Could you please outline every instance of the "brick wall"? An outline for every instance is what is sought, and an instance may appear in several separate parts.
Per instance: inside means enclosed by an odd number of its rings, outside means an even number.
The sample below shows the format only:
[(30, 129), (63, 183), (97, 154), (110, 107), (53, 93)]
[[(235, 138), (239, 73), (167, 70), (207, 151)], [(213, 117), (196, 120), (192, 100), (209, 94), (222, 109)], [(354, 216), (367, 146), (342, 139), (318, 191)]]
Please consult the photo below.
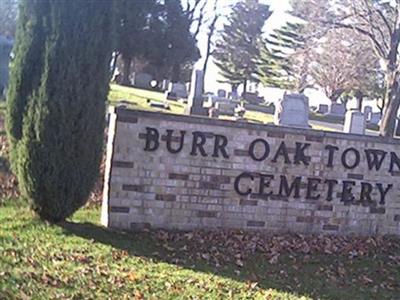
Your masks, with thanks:
[(153, 227), (190, 230), (196, 228), (231, 228), (252, 229), (276, 232), (328, 233), (373, 235), (380, 234), (400, 234), (400, 140), (272, 126), (130, 110), (119, 108), (111, 112), (110, 121), (102, 218), (102, 224), (113, 228), (130, 229)]

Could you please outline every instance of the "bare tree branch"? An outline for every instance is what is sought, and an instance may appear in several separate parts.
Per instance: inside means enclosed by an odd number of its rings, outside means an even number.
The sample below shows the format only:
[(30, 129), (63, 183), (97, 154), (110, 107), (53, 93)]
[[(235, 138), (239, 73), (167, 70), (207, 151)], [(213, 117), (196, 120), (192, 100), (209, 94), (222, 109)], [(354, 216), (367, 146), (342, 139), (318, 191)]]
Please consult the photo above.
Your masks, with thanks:
[[(199, 11), (199, 16), (196, 21), (197, 21), (196, 29), (193, 35), (196, 40), (198, 34), (200, 31), (201, 26), (202, 26), (205, 13), (205, 10), (204, 12), (207, 2), (208, 1), (204, 1)], [(198, 1), (199, 4), (201, 0)]]
[(359, 27), (357, 27), (351, 24), (346, 24), (335, 22), (331, 22), (330, 21), (326, 22), (327, 25), (331, 25), (337, 28), (351, 29), (363, 35), (368, 37), (372, 42), (377, 52), (378, 56), (384, 59), (387, 59), (387, 55), (384, 50), (382, 46), (379, 42), (375, 37), (375, 36), (368, 31), (365, 30)]
[(393, 30), (389, 23), (388, 19), (386, 18), (381, 10), (377, 8), (376, 11), (377, 13), (380, 17), (386, 26), (390, 34), (392, 34)]

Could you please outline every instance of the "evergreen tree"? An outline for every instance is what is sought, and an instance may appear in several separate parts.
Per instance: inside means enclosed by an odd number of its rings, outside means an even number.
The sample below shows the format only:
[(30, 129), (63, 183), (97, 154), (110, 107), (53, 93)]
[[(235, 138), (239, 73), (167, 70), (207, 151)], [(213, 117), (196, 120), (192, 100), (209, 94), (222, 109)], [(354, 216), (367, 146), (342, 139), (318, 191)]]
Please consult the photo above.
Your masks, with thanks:
[(248, 81), (258, 82), (257, 71), (257, 60), (260, 55), (260, 47), (262, 36), (262, 30), (265, 22), (271, 14), (269, 6), (262, 4), (257, 0), (241, 0), (232, 7), (232, 11), (228, 18), (228, 23), (224, 25), (223, 29), (220, 33), (220, 37), (216, 43), (216, 47), (213, 54), (215, 64), (220, 68), (220, 73), (224, 78), (224, 82), (230, 83), (234, 87), (242, 83), (244, 93), (246, 90)]
[(187, 67), (192, 66), (199, 57), (199, 52), (196, 46), (196, 40), (190, 31), (191, 21), (191, 16), (183, 10), (180, 0), (167, 0), (163, 2), (154, 0), (139, 1), (125, 0), (116, 1), (118, 13), (118, 20), (117, 51), (121, 53), (124, 64), (123, 77), (124, 84), (129, 84), (129, 78), (131, 62), (135, 59), (149, 64), (148, 71), (151, 73), (160, 81), (165, 78), (168, 78), (175, 82), (183, 79)]
[(7, 132), (12, 148), (11, 164), (17, 176), (22, 194), (31, 200), (34, 209), (41, 218), (54, 222), (62, 221), (71, 215), (84, 204), (97, 178), (101, 158), (104, 127), (105, 103), (108, 91), (108, 75), (111, 52), (111, 23), (113, 7), (111, 1), (22, 0), (16, 36), (15, 59), (12, 67), (7, 110)]
[(148, 42), (148, 36), (151, 31), (149, 25), (153, 16), (157, 17), (156, 12), (156, 1), (154, 0), (139, 1), (125, 0), (120, 0), (116, 2), (117, 26), (116, 30), (117, 38), (117, 48), (118, 52), (122, 57), (124, 69), (123, 70), (123, 84), (130, 85), (129, 76), (131, 72), (131, 63), (134, 58), (141, 58), (145, 57), (149, 48)]
[(308, 77), (309, 73), (310, 55), (309, 45), (307, 44), (307, 40), (304, 35), (304, 25), (297, 23), (288, 23), (280, 28), (276, 29), (265, 40), (260, 52), (260, 56), (258, 62), (258, 72), (260, 77), (260, 81), (266, 86), (270, 86), (295, 91), (301, 93), (309, 86)]
[(151, 26), (155, 29), (150, 36), (148, 54), (149, 61), (154, 68), (158, 79), (167, 78), (174, 82), (183, 81), (190, 79), (191, 69), (200, 56), (199, 50), (196, 46), (196, 40), (194, 36), (190, 31), (191, 21), (190, 16), (184, 11), (180, 0), (166, 0), (163, 4), (159, 4), (158, 17), (153, 18)]

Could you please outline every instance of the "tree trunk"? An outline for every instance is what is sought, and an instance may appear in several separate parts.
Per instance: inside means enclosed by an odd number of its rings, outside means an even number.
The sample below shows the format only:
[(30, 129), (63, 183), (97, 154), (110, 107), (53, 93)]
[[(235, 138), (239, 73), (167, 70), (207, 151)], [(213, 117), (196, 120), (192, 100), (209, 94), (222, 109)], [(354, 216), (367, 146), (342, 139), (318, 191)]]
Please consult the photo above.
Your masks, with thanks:
[(231, 92), (233, 93), (237, 93), (238, 85), (236, 84), (231, 84)]
[(175, 63), (173, 66), (172, 70), (172, 74), (171, 78), (172, 82), (174, 82), (175, 83), (180, 81), (180, 67), (179, 63)]
[(130, 76), (131, 58), (129, 58), (123, 57), (123, 75), (122, 84), (128, 86), (130, 86), (131, 85), (129, 77), (131, 77)]
[(204, 93), (205, 86), (204, 82), (206, 74), (208, 61), (211, 53), (211, 35), (208, 36), (207, 47), (205, 59), (203, 66), (203, 91)]
[(384, 112), (385, 106), (385, 98), (382, 99), (382, 103), (383, 104), (379, 105), (379, 98), (377, 101), (377, 106), (381, 114), (382, 117)]
[[(209, 27), (209, 32), (207, 38), (207, 43), (205, 60), (203, 66), (203, 91), (205, 86), (204, 83), (204, 79), (206, 75), (207, 66), (209, 58), (211, 54), (212, 37), (213, 37), (215, 29), (215, 25), (219, 17), (219, 15), (214, 12), (215, 14), (213, 19)], [(217, 0), (215, 0), (214, 5), (214, 10), (216, 10)]]
[(247, 79), (244, 79), (243, 86), (242, 98), (243, 97), (244, 97), (247, 91)]
[(362, 112), (362, 105), (364, 96), (361, 94), (357, 95), (356, 94), (357, 106), (357, 110), (361, 112)]
[(400, 99), (399, 86), (398, 80), (396, 72), (392, 72), (386, 76), (385, 81), (386, 81), (385, 108), (380, 127), (380, 135), (387, 137), (393, 137), (394, 134), (397, 115), (400, 103)]

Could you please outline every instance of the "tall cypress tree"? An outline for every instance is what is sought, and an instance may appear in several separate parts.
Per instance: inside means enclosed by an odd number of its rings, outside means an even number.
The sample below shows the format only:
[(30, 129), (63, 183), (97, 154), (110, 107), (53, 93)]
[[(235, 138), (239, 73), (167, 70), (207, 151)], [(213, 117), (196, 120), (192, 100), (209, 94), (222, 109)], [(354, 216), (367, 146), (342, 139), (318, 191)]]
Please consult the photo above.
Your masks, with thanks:
[(31, 200), (34, 208), (41, 218), (54, 222), (63, 220), (71, 215), (84, 204), (97, 178), (102, 152), (102, 146), (106, 97), (108, 92), (108, 76), (111, 51), (111, 30), (113, 6), (111, 1), (22, 0), (16, 40), (15, 57), (12, 68), (8, 98), (7, 121), (7, 131), (12, 147), (11, 161), (13, 169), (17, 176), (22, 194)]
[(245, 93), (248, 81), (258, 82), (257, 71), (257, 60), (259, 57), (262, 34), (262, 30), (265, 22), (272, 13), (267, 5), (262, 4), (257, 0), (241, 0), (232, 7), (232, 11), (228, 18), (228, 23), (224, 25), (219, 38), (216, 43), (216, 47), (213, 54), (215, 63), (220, 70), (220, 74), (225, 78), (224, 82), (230, 83), (233, 87), (243, 83)]

